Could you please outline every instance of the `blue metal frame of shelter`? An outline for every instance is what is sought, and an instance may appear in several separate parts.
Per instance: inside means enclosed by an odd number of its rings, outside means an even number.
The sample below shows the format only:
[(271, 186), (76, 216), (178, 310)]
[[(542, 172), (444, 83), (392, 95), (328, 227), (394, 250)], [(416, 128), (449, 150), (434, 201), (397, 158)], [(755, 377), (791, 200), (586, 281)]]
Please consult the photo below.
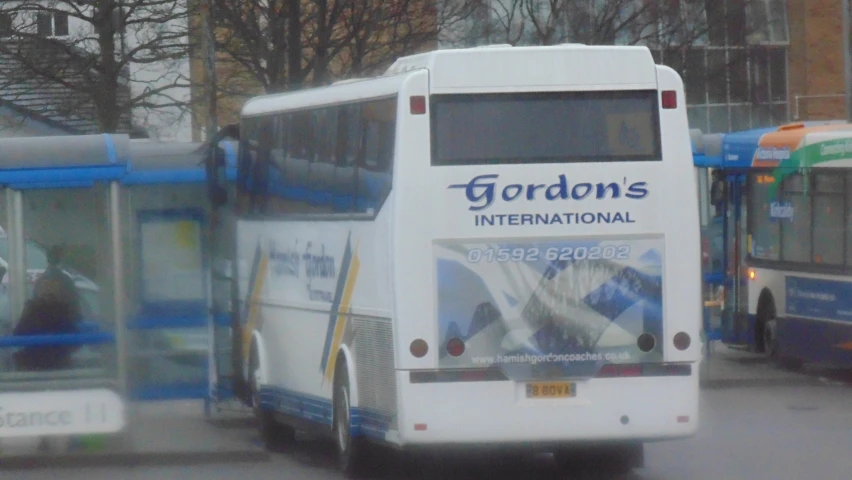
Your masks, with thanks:
[(77, 188), (85, 188), (93, 186), (97, 181), (118, 181), (126, 175), (129, 165), (128, 139), (106, 134), (80, 137), (70, 136), (39, 138), (37, 147), (32, 144), (33, 138), (3, 139), (0, 154), (0, 184), (15, 190), (34, 189)]
[[(0, 140), (0, 186), (15, 190), (78, 188), (88, 188), (99, 182), (119, 181), (126, 174), (129, 163), (129, 138), (125, 135), (104, 134), (85, 136), (62, 136), (38, 138), (38, 143), (34, 145), (33, 138), (13, 138)], [(87, 329), (75, 334), (32, 336), (16, 336), (0, 338), (0, 348), (14, 348), (38, 345), (83, 345), (113, 343), (117, 340), (114, 332), (101, 332), (88, 330), (91, 322), (85, 322), (83, 328)], [(17, 232), (20, 236), (22, 241), (23, 232)]]

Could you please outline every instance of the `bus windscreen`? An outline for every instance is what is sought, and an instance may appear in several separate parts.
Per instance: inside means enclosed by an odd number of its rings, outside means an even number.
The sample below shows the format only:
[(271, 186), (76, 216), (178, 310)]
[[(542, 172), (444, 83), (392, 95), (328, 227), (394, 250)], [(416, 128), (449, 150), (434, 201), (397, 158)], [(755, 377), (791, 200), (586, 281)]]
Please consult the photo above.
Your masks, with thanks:
[(658, 93), (655, 89), (638, 91), (570, 92), (433, 95), (431, 99), (432, 165), (439, 166), (588, 162), (661, 161)]

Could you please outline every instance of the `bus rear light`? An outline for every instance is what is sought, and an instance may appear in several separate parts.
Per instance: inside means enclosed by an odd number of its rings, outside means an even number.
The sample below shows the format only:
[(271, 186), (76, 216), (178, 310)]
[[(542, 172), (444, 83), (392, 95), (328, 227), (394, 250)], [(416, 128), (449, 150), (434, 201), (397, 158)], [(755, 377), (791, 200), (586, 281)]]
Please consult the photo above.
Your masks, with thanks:
[(641, 376), (643, 372), (641, 365), (622, 365), (619, 369), (619, 377), (634, 377)]
[(691, 343), (691, 338), (687, 333), (683, 332), (679, 332), (674, 336), (673, 341), (675, 348), (682, 351), (688, 349)]
[(690, 419), (690, 417), (685, 415), (679, 415), (681, 416), (677, 416), (677, 423), (689, 423)]
[(426, 431), (427, 429), (427, 424), (423, 423), (418, 423), (414, 424), (414, 430), (417, 431)]
[(677, 109), (677, 92), (673, 90), (667, 90), (662, 92), (661, 93), (661, 100), (663, 109)]
[(464, 353), (465, 349), (465, 344), (461, 339), (457, 338), (452, 338), (447, 342), (446, 349), (448, 354), (453, 357), (459, 357)]
[(425, 340), (419, 339), (413, 340), (410, 345), (410, 351), (413, 356), (417, 358), (422, 358), (427, 354), (428, 350), (428, 345)]
[(410, 113), (413, 115), (422, 115), (426, 113), (426, 100), (425, 96), (410, 96)]

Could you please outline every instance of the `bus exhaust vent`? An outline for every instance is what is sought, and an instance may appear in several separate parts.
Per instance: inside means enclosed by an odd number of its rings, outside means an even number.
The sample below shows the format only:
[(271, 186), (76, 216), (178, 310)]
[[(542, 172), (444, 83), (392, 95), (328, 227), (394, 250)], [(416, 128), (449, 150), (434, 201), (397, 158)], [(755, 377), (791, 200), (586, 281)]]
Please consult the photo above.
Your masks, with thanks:
[(359, 317), (353, 317), (355, 335), (354, 342), (354, 351), (357, 370), (358, 395), (359, 407), (376, 413), (389, 419), (388, 430), (397, 430), (396, 417), (396, 381), (394, 361), (392, 323), (390, 319), (370, 319)]

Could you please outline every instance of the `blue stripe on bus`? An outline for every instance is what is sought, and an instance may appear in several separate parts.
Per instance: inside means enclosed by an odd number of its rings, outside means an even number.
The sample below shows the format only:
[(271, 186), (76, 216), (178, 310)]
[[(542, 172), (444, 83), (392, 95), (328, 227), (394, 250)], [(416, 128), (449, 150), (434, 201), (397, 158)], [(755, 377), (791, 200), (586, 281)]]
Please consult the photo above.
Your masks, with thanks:
[[(365, 188), (357, 193), (341, 191), (334, 192), (334, 187), (324, 190), (316, 190), (292, 184), (279, 169), (273, 168), (269, 172), (268, 187), (268, 194), (287, 200), (306, 202), (313, 205), (332, 205), (338, 211), (377, 209), (381, 201), (382, 192), (386, 190), (385, 184), (390, 183), (380, 176), (364, 176), (362, 180)], [(255, 187), (250, 181), (247, 186), (250, 191)]]
[[(332, 428), (333, 412), (332, 400), (312, 395), (300, 393), (276, 387), (262, 387), (259, 393), (261, 408), (268, 411), (274, 411), (286, 415), (311, 421)], [(351, 410), (350, 425), (350, 432), (352, 436), (366, 436), (378, 439), (384, 440), (392, 420), (390, 416), (371, 409), (355, 407)]]

